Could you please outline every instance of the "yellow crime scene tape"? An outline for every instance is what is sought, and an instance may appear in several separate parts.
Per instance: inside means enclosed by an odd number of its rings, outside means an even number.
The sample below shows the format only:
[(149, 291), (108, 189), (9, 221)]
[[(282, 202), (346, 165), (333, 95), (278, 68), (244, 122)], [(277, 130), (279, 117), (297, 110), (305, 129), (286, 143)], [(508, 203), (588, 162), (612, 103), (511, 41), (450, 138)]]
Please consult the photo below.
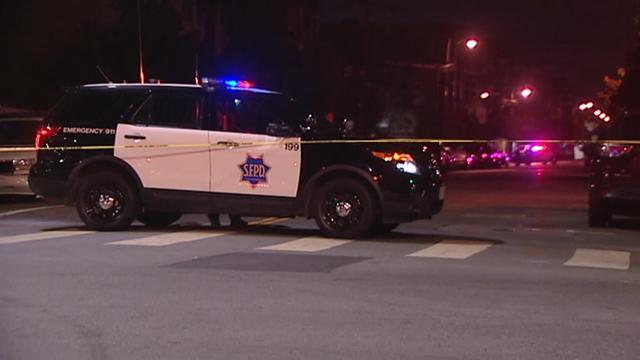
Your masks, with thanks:
[[(522, 139), (516, 140), (500, 139), (494, 140), (460, 139), (422, 138), (398, 138), (396, 139), (344, 139), (322, 140), (303, 140), (298, 143), (301, 144), (364, 144), (368, 143), (372, 144), (381, 143), (436, 143), (440, 144), (473, 143), (502, 142), (511, 143), (565, 143), (588, 144), (608, 143), (613, 144), (636, 145), (640, 145), (640, 140), (559, 140), (555, 139), (547, 140), (536, 140)], [(77, 146), (45, 147), (36, 148), (35, 146), (21, 147), (0, 147), (0, 153), (13, 152), (44, 151), (94, 150), (128, 149), (171, 148), (225, 148), (252, 147), (270, 145), (283, 144), (287, 142), (285, 138), (284, 140), (267, 142), (246, 142), (235, 144), (232, 146), (218, 144), (200, 143), (172, 144), (142, 144), (120, 145), (95, 145)]]

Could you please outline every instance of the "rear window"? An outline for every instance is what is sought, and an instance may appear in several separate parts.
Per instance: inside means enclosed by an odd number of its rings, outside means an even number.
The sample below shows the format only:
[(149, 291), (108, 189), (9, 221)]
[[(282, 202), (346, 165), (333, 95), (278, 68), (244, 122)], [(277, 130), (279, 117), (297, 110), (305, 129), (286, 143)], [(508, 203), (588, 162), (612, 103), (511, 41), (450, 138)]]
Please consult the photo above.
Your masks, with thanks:
[(34, 120), (0, 120), (0, 146), (32, 146), (35, 138), (36, 133), (40, 125), (40, 121)]
[(144, 100), (147, 95), (144, 91), (130, 91), (126, 92), (120, 91), (72, 91), (63, 96), (50, 112), (46, 119), (49, 123), (64, 125), (106, 127), (115, 127), (118, 122), (127, 121)]

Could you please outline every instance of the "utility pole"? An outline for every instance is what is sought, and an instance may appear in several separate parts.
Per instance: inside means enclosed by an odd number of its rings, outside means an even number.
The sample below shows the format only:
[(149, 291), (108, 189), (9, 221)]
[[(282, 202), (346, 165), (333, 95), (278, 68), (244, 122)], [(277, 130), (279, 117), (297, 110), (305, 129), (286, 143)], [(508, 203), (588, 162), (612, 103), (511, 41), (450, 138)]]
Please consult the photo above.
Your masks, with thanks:
[(141, 9), (140, 0), (137, 0), (137, 8), (138, 22), (138, 26), (139, 60), (139, 73), (140, 83), (144, 83), (145, 79), (143, 63), (142, 41), (142, 37), (141, 14)]

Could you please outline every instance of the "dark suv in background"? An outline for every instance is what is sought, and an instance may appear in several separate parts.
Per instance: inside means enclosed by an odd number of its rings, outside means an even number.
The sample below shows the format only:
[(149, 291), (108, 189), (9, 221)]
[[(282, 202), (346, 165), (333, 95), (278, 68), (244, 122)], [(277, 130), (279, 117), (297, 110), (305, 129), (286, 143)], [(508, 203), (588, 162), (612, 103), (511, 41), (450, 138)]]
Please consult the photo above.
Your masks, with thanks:
[(627, 113), (612, 122), (605, 141), (598, 144), (594, 150), (591, 171), (589, 189), (589, 209), (588, 220), (590, 226), (600, 227), (609, 225), (613, 215), (640, 216), (640, 113), (633, 114)]

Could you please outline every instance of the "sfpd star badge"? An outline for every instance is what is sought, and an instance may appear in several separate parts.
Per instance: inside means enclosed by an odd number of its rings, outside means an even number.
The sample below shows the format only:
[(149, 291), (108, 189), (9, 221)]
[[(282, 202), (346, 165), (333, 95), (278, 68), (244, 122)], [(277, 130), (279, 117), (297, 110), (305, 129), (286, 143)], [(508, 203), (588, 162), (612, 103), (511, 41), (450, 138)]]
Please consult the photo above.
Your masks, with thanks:
[(256, 188), (260, 184), (267, 184), (267, 173), (271, 168), (265, 164), (263, 158), (263, 154), (257, 157), (253, 157), (249, 154), (248, 154), (245, 162), (239, 165), (239, 167), (242, 173), (241, 181), (249, 182), (252, 188)]

